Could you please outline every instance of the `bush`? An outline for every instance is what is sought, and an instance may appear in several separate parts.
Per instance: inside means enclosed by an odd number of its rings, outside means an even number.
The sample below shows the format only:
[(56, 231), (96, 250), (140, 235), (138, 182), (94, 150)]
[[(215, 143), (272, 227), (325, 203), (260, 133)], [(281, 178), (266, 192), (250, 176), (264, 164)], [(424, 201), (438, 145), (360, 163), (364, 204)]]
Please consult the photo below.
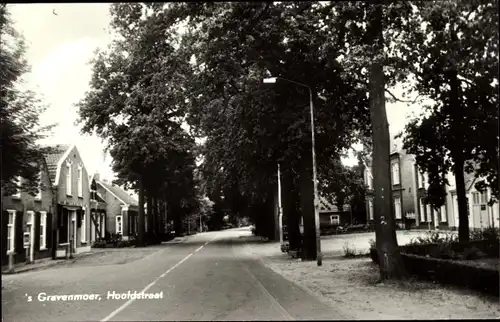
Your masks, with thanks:
[(445, 233), (443, 237), (443, 233), (436, 232), (434, 231), (429, 231), (431, 232), (427, 232), (425, 236), (419, 236), (415, 238), (412, 238), (408, 244), (409, 245), (417, 245), (432, 244), (451, 243), (457, 241), (458, 236), (455, 234), (449, 233)]
[(370, 248), (374, 248), (375, 250), (376, 246), (376, 241), (374, 239), (370, 239), (369, 242)]
[(469, 233), (470, 234), (469, 238), (471, 241), (482, 240), (487, 240), (493, 242), (497, 242), (499, 241), (500, 233), (500, 229), (498, 228), (489, 227), (482, 230), (483, 229), (471, 229)]
[(93, 243), (92, 248), (106, 248), (107, 243), (106, 243), (105, 239), (98, 239)]
[(445, 284), (451, 284), (481, 291), (494, 295), (499, 296), (499, 271), (495, 269), (466, 265), (450, 260), (432, 258), (428, 258), (421, 256), (409, 254), (401, 254), (404, 266), (410, 274), (418, 276), (422, 278), (431, 278)]
[(430, 256), (434, 258), (449, 259), (455, 259), (459, 256), (453, 251), (451, 243), (440, 243), (439, 245), (430, 252)]
[(348, 258), (352, 258), (356, 256), (356, 249), (353, 247), (351, 248), (348, 242), (346, 242), (343, 247), (344, 255), (344, 257)]
[(486, 257), (486, 254), (483, 252), (478, 248), (474, 246), (471, 247), (467, 248), (466, 248), (463, 253), (463, 259), (468, 260), (474, 260)]

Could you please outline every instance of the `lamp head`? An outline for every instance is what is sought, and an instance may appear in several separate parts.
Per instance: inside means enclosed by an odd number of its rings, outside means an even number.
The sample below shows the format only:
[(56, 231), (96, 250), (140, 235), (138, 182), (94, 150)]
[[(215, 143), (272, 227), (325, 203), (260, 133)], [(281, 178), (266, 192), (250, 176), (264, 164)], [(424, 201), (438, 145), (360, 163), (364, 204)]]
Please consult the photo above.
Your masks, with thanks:
[(263, 81), (263, 83), (269, 84), (273, 84), (276, 83), (277, 79), (276, 77), (272, 77), (270, 78), (265, 78)]

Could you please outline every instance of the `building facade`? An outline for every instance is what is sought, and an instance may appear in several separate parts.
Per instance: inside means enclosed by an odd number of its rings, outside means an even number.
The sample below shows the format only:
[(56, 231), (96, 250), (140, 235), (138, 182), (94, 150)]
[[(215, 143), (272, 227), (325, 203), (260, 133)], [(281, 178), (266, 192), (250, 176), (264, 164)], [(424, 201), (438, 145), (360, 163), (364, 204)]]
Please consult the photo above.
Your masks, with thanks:
[(108, 234), (120, 234), (124, 240), (128, 240), (130, 236), (137, 234), (138, 230), (138, 202), (136, 198), (127, 193), (124, 189), (106, 180), (100, 179), (98, 173), (94, 177), (96, 182), (97, 190), (97, 196), (106, 204), (106, 219), (104, 224), (105, 230)]
[[(54, 219), (53, 212), (53, 201), (54, 195), (47, 166), (44, 159), (39, 164), (40, 169), (39, 178), (39, 189), (37, 195), (33, 196), (19, 188), (15, 194), (8, 196), (2, 196), (2, 265), (8, 264), (9, 254), (13, 253), (15, 262), (33, 262), (38, 259), (52, 256), (53, 240), (52, 228)], [(24, 179), (18, 176), (17, 183), (19, 187), (24, 183)], [(27, 243), (25, 246), (25, 233), (27, 233), (26, 239)]]
[(66, 250), (70, 245), (72, 253), (76, 254), (90, 251), (90, 247), (92, 242), (90, 234), (91, 229), (90, 212), (90, 199), (89, 178), (81, 157), (75, 145), (57, 145), (52, 147), (51, 153), (46, 154), (46, 158), (50, 176), (54, 185), (56, 222), (55, 239), (57, 244), (56, 257), (61, 257), (66, 256)]
[[(396, 224), (399, 228), (409, 229), (417, 227), (415, 204), (415, 197), (416, 191), (414, 181), (414, 167), (415, 161), (413, 156), (407, 153), (402, 147), (402, 142), (399, 138), (392, 141), (392, 147), (390, 156), (391, 188), (391, 196), (393, 207), (393, 213)], [(374, 188), (372, 160), (368, 159), (365, 163), (364, 178), (366, 186), (366, 213), (368, 222), (373, 222), (374, 218)]]
[[(392, 197), (393, 205), (393, 214), (397, 225), (401, 228), (409, 229), (414, 228), (424, 229), (457, 230), (459, 222), (455, 176), (451, 172), (447, 174), (448, 185), (445, 187), (446, 197), (444, 205), (436, 209), (426, 202), (426, 198), (429, 185), (428, 175), (417, 166), (414, 156), (405, 152), (400, 141), (394, 138), (390, 157)], [(469, 221), (469, 227), (475, 229), (483, 229), (487, 227), (500, 227), (500, 221), (498, 207), (498, 203), (491, 205), (487, 203), (491, 198), (491, 188), (484, 191), (477, 191), (474, 185), (476, 181), (473, 173), (464, 173), (464, 177)], [(374, 220), (374, 194), (373, 185), (374, 187), (371, 159), (366, 160), (364, 178), (366, 186), (366, 198), (367, 218), (369, 222)]]

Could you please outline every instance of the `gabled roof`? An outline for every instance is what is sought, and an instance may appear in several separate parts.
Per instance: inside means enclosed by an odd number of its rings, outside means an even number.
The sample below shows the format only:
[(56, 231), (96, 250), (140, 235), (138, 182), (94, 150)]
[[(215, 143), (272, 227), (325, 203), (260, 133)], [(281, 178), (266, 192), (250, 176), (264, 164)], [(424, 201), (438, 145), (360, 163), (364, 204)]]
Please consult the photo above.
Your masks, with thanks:
[(58, 177), (63, 160), (67, 157), (72, 149), (73, 149), (74, 145), (58, 144), (51, 145), (42, 145), (45, 147), (51, 148), (51, 151), (44, 153), (45, 158), (47, 165), (51, 182), (55, 185), (59, 184), (58, 183)]
[(122, 203), (127, 205), (138, 206), (138, 202), (135, 198), (135, 197), (130, 196), (124, 189), (114, 184), (98, 180), (96, 180), (96, 183), (100, 185), (118, 199)]
[[(339, 212), (339, 210), (337, 206), (328, 202), (325, 198), (321, 197), (320, 198), (320, 212)], [(345, 211), (349, 210), (349, 206), (348, 204), (344, 204), (343, 209), (340, 211)]]

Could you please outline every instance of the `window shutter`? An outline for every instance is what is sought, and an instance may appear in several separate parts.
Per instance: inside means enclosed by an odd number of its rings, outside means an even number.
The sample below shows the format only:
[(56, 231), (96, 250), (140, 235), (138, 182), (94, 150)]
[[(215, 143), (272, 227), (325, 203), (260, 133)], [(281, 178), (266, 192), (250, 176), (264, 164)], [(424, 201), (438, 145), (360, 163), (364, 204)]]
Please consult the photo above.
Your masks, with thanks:
[(33, 238), (34, 242), (34, 249), (35, 251), (39, 251), (40, 249), (40, 230), (41, 216), (40, 212), (36, 212), (34, 215), (34, 234)]
[(52, 223), (53, 225), (52, 219), (52, 215), (51, 213), (47, 213), (46, 218), (46, 245), (47, 249), (51, 249), (52, 247), (53, 234), (52, 229)]
[[(2, 222), (1, 237), (1, 246), (2, 251), (1, 255), (2, 259), (3, 259), (7, 258), (8, 261), (7, 252), (7, 243), (8, 225), (8, 221), (9, 215), (8, 211), (4, 210), (2, 213), (2, 219), (1, 224)], [(2, 265), (3, 263), (4, 265), (4, 260), (2, 260)], [(5, 261), (5, 264), (9, 262)]]
[[(15, 235), (14, 248), (16, 253), (19, 254), (25, 254), (23, 238), (24, 240), (23, 233), (24, 235), (23, 226), (23, 215), (24, 215), (22, 211), (17, 211), (16, 213), (15, 226)], [(22, 256), (24, 262), (24, 255), (23, 257)]]

